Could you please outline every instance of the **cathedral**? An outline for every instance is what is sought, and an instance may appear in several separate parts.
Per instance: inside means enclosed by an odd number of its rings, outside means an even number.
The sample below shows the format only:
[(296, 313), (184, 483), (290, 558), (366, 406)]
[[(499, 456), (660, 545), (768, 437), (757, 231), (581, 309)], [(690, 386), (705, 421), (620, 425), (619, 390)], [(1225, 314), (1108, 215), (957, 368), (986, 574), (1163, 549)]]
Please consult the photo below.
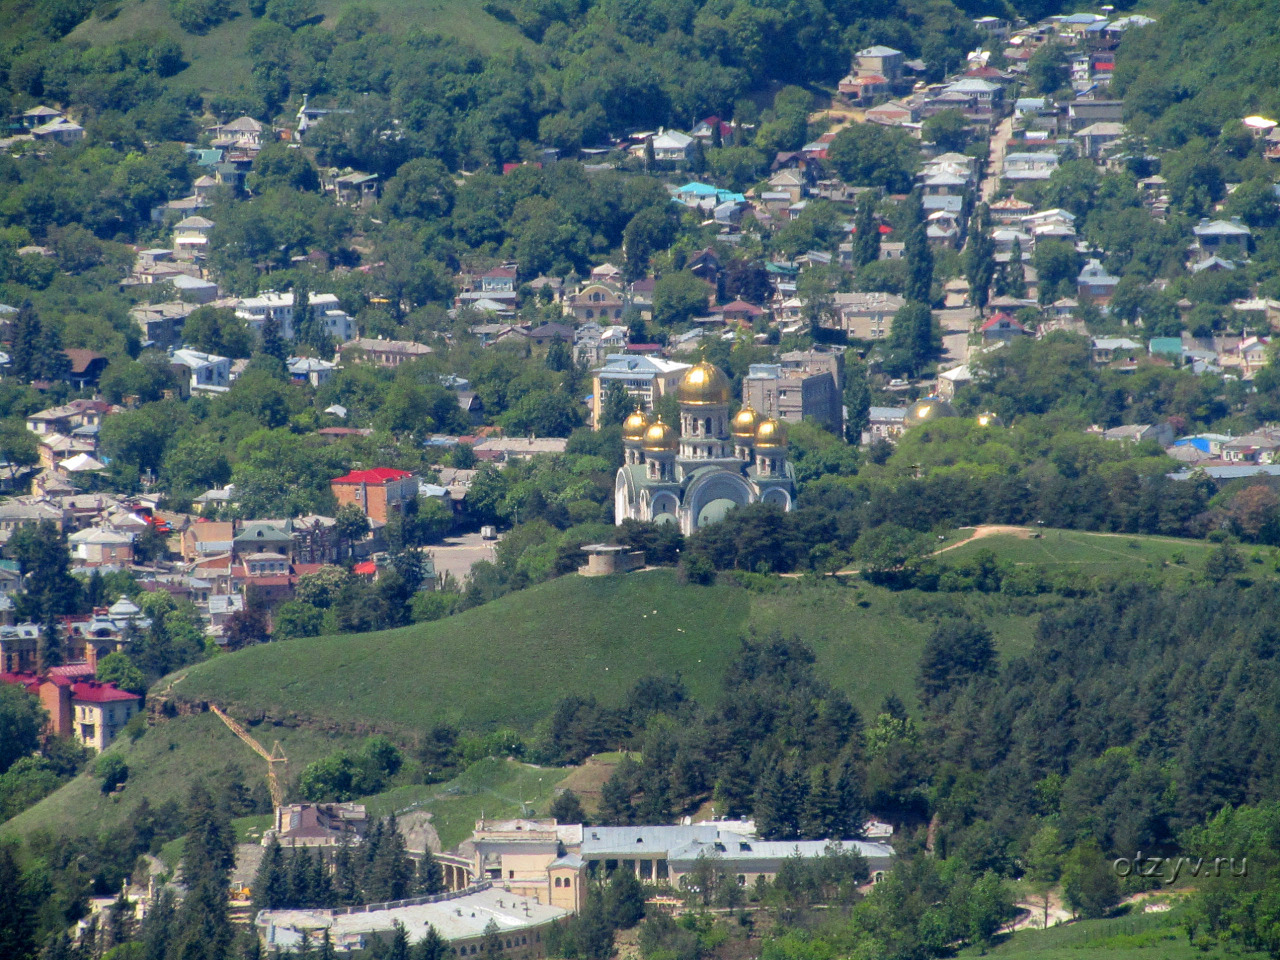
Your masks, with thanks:
[(677, 391), (680, 408), (679, 431), (659, 418), (652, 420), (639, 408), (623, 424), (625, 460), (615, 482), (615, 522), (620, 525), (625, 519), (677, 523), (685, 535), (717, 521), (735, 506), (762, 501), (791, 510), (794, 496), (794, 476), (787, 457), (786, 422), (762, 417), (745, 405), (730, 419), (730, 384), (723, 371), (703, 361), (685, 372)]

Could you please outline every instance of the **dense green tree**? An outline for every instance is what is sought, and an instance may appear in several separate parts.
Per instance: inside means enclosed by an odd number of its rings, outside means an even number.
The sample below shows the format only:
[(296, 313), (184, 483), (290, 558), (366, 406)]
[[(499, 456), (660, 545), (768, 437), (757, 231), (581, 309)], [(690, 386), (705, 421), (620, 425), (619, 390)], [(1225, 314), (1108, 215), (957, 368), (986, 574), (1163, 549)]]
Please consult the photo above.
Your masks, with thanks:
[(906, 193), (911, 189), (912, 179), (919, 164), (919, 153), (915, 141), (903, 131), (875, 124), (848, 124), (838, 133), (828, 149), (828, 159), (835, 170), (844, 181), (852, 185), (878, 187), (892, 193)]
[(926, 642), (920, 666), (919, 686), (922, 698), (928, 705), (949, 691), (978, 677), (995, 675), (998, 661), (992, 634), (982, 625), (966, 620), (951, 620), (939, 623)]
[(566, 789), (556, 796), (549, 810), (549, 815), (561, 823), (580, 823), (584, 824), (588, 822), (585, 812), (577, 795), (571, 790)]
[(97, 661), (96, 678), (101, 682), (114, 684), (120, 689), (140, 695), (146, 693), (147, 683), (145, 676), (133, 663), (126, 653), (116, 651)]
[(681, 324), (706, 312), (711, 290), (705, 282), (688, 271), (677, 271), (662, 276), (655, 283), (653, 297), (653, 317), (656, 323), (667, 326)]
[(34, 752), (39, 747), (39, 739), (47, 719), (38, 699), (28, 693), (24, 687), (6, 684), (0, 687), (0, 775), (8, 770), (17, 760)]
[(415, 884), (418, 895), (433, 895), (443, 892), (445, 888), (442, 869), (431, 850), (426, 848), (417, 863)]

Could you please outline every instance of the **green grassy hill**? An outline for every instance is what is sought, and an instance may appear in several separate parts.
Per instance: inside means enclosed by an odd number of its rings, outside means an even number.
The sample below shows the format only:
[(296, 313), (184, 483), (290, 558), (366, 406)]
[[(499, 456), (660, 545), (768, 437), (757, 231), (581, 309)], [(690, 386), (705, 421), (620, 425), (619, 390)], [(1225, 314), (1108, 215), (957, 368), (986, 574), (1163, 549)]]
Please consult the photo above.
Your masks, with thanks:
[[(910, 702), (915, 666), (929, 626), (929, 615), (906, 616), (898, 595), (866, 585), (812, 585), (794, 581), (762, 593), (727, 585), (708, 587), (680, 585), (672, 571), (649, 571), (622, 578), (561, 578), (445, 620), (382, 633), (305, 639), (260, 646), (191, 667), (173, 684), (173, 695), (185, 701), (211, 700), (238, 715), (367, 729), (371, 726), (409, 736), (436, 722), (447, 721), (469, 729), (526, 728), (551, 713), (559, 699), (570, 694), (593, 695), (603, 702), (618, 703), (639, 677), (681, 673), (694, 698), (714, 698), (723, 672), (745, 632), (776, 630), (799, 637), (814, 646), (827, 676), (849, 692), (858, 708), (871, 712), (891, 690)], [(993, 623), (1008, 648), (1018, 648), (1029, 633), (1024, 620)]]
[[(92, 43), (119, 42), (146, 31), (159, 31), (180, 43), (189, 66), (170, 81), (176, 87), (207, 94), (225, 94), (248, 88), (252, 63), (246, 53), (249, 35), (262, 21), (249, 16), (242, 3), (233, 4), (240, 14), (199, 36), (185, 32), (171, 16), (166, 0), (123, 0), (83, 22), (69, 36), (70, 40)], [(455, 38), (489, 54), (532, 43), (511, 24), (496, 19), (483, 9), (484, 0), (367, 0), (359, 5), (378, 12), (377, 31), (400, 37), (414, 30)], [(324, 18), (324, 25), (331, 28), (348, 8), (354, 5), (350, 0), (317, 0), (316, 9)]]
[[(1110, 575), (1132, 573), (1137, 568), (1158, 568), (1167, 579), (1202, 570), (1206, 555), (1217, 546), (1208, 542), (1165, 537), (1141, 536), (1049, 529), (1034, 537), (1031, 531), (995, 534), (978, 538), (941, 553), (938, 558), (948, 564), (963, 563), (982, 551), (992, 551), (1002, 560), (1020, 565), (1034, 564), (1048, 571), (1072, 568), (1089, 575)], [(1263, 556), (1260, 548), (1242, 548), (1242, 555), (1246, 560), (1255, 555)]]
[[(1031, 599), (969, 593), (892, 592), (858, 581), (757, 578), (755, 590), (727, 582), (709, 587), (681, 584), (669, 569), (612, 578), (563, 577), (444, 620), (381, 633), (302, 639), (258, 646), (197, 665), (157, 684), (180, 703), (214, 702), (246, 722), (266, 749), (279, 739), (295, 777), (308, 763), (380, 730), (407, 745), (431, 725), (445, 721), (475, 734), (509, 726), (527, 735), (569, 694), (592, 695), (607, 705), (619, 703), (639, 677), (680, 673), (694, 698), (713, 701), (742, 636), (777, 631), (806, 641), (817, 653), (822, 674), (847, 693), (866, 717), (892, 692), (913, 705), (915, 672), (925, 639), (937, 617), (968, 612), (989, 625), (1005, 658), (1029, 650), (1038, 610), (1070, 601), (1052, 595)], [(263, 776), (263, 763), (211, 713), (175, 717), (152, 727), (138, 742), (117, 745), (132, 772), (123, 794), (105, 798), (92, 776), (83, 775), (5, 826), (2, 831), (22, 835), (39, 828), (89, 834), (118, 823), (143, 795), (154, 804), (181, 798), (198, 775), (217, 781), (235, 774), (250, 785)], [(1072, 564), (1099, 575), (1143, 565), (1173, 578), (1200, 567), (1206, 545), (1163, 538), (1119, 537), (1049, 531), (1040, 540), (1002, 534), (976, 540), (941, 555), (952, 562), (989, 548), (1004, 560), (1050, 566)], [(522, 801), (537, 804), (569, 771), (530, 770), (509, 783), (499, 776), (490, 783), (402, 787), (373, 803), (382, 812), (424, 802), (464, 825), (481, 811), (514, 812)]]

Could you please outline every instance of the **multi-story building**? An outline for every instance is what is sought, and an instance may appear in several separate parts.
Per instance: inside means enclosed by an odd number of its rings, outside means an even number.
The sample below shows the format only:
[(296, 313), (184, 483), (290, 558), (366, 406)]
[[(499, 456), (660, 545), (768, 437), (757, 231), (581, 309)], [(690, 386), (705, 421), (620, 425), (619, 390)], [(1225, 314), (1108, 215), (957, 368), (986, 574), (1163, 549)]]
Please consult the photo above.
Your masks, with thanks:
[(752, 364), (743, 383), (743, 404), (755, 410), (763, 417), (780, 419), (793, 423), (812, 418), (834, 433), (841, 433), (843, 425), (841, 388), (842, 372), (842, 355), (815, 351), (796, 351), (782, 355), (779, 364)]
[(417, 501), (419, 481), (414, 475), (406, 471), (390, 468), (376, 468), (368, 470), (356, 470), (331, 481), (331, 488), (340, 506), (351, 504), (357, 505), (368, 518), (385, 523), (395, 514), (404, 515), (409, 503)]
[(690, 365), (654, 357), (625, 354), (609, 354), (605, 365), (594, 373), (592, 404), (593, 422), (599, 427), (606, 392), (615, 384), (621, 385), (633, 402), (647, 412), (652, 411), (654, 403), (662, 397), (674, 392)]

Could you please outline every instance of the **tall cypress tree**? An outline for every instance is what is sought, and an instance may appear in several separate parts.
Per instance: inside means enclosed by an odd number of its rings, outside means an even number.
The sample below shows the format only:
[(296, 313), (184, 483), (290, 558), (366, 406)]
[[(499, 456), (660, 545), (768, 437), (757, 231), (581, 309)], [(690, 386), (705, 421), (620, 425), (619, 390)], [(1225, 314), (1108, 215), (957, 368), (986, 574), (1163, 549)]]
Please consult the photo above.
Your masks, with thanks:
[(835, 791), (838, 803), (839, 818), (834, 827), (836, 832), (832, 839), (863, 839), (868, 814), (862, 778), (853, 759), (846, 758), (840, 765), (835, 783)]
[(36, 359), (36, 372), (39, 378), (50, 381), (64, 380), (69, 376), (71, 368), (70, 359), (63, 350), (63, 345), (60, 333), (57, 327), (51, 324), (43, 324)]
[(444, 960), (450, 949), (447, 943), (432, 925), (428, 924), (425, 935), (420, 941), (416, 950), (414, 960)]
[(991, 228), (989, 206), (985, 203), (979, 203), (970, 222), (968, 241), (965, 251), (964, 264), (969, 285), (971, 301), (981, 316), (989, 300), (990, 288), (995, 275), (994, 242), (990, 236)]
[(254, 914), (266, 909), (280, 909), (288, 906), (289, 888), (289, 879), (286, 873), (282, 848), (277, 837), (273, 835), (265, 851), (252, 885), (252, 902)]
[(905, 292), (906, 300), (928, 304), (932, 301), (933, 257), (928, 244), (925, 219), (921, 202), (918, 193), (913, 193), (910, 202), (911, 216), (907, 217), (911, 224), (904, 245), (904, 256), (908, 263), (908, 277)]
[(28, 300), (23, 303), (13, 323), (10, 347), (10, 363), (8, 373), (16, 380), (27, 382), (38, 377), (38, 351), (41, 345), (42, 333), (41, 323), (32, 303)]
[(855, 267), (862, 267), (879, 259), (880, 249), (880, 241), (879, 226), (875, 217), (876, 195), (874, 191), (868, 189), (859, 198), (855, 222), (856, 231), (854, 240), (853, 259)]
[(286, 362), (288, 357), (288, 350), (281, 333), (279, 322), (269, 315), (263, 322), (261, 332), (261, 353), (278, 360), (282, 365)]
[(339, 847), (334, 860), (333, 895), (336, 906), (348, 906), (356, 904), (359, 899), (360, 883), (357, 866), (348, 846), (344, 844)]
[(803, 809), (801, 821), (802, 833), (806, 839), (844, 839), (840, 836), (839, 799), (828, 769), (824, 766), (813, 776)]
[(406, 929), (402, 923), (396, 920), (392, 942), (386, 956), (386, 960), (411, 960), (409, 942)]
[(766, 767), (760, 779), (756, 795), (755, 816), (758, 831), (763, 838), (769, 840), (788, 840), (799, 839), (801, 805), (796, 788), (796, 781), (780, 759), (773, 759)]
[(444, 891), (443, 872), (439, 863), (435, 858), (432, 852), (428, 847), (424, 852), (417, 865), (417, 890), (420, 895), (434, 895)]
[(308, 848), (294, 848), (289, 859), (289, 888), (290, 906), (296, 908), (306, 908), (313, 905), (311, 857)]

